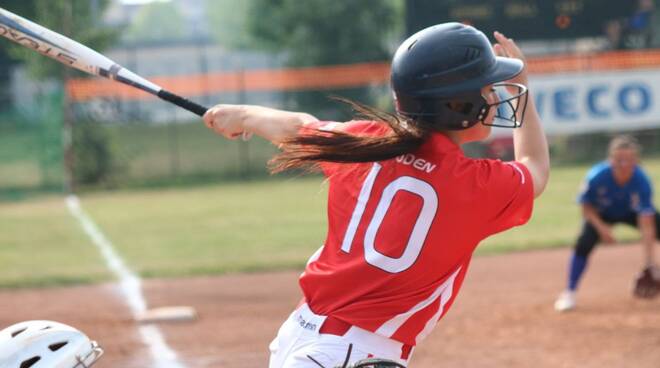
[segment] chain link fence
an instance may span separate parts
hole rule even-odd
[[[182,185],[268,178],[266,163],[277,151],[276,147],[257,137],[249,141],[229,141],[214,134],[205,127],[200,118],[184,110],[117,83],[101,79],[79,79],[67,85],[66,94],[62,85],[44,84],[13,76],[13,89],[7,89],[12,108],[0,109],[0,198],[22,198],[31,193],[64,192],[66,178],[72,177],[75,190]],[[269,66],[255,54],[245,58],[224,59],[219,50],[215,63],[195,62],[204,66],[205,73],[199,66],[189,70],[167,72],[180,64],[177,60],[169,70],[166,61],[159,63],[156,76],[146,67],[163,51],[159,49],[145,57],[128,52],[127,57],[137,72],[169,89],[207,106],[217,103],[257,104],[309,112],[324,120],[344,121],[353,117],[350,108],[328,98],[333,94],[350,98],[389,111],[393,109],[388,83],[389,66],[385,63],[293,69]],[[604,158],[608,142],[620,129],[604,132],[554,134],[549,138],[553,164],[591,163]],[[563,68],[578,74],[600,64],[604,60],[578,58],[569,63],[566,58],[547,58],[543,60],[531,60],[532,71],[552,73]],[[508,132],[485,143],[466,145],[467,155],[512,159],[512,139]],[[648,127],[641,129],[623,129],[638,138],[643,145],[645,156],[660,156],[660,132],[655,115],[649,114]],[[606,59],[616,71],[633,62],[645,73],[660,55],[645,53]],[[596,107],[613,109],[598,84],[594,99]],[[577,99],[554,99],[562,103],[550,109],[546,102],[545,113],[550,114]],[[240,69],[247,65],[253,57],[255,69]],[[559,88],[557,95],[566,96]],[[112,56],[120,60],[122,53]],[[576,121],[564,123],[579,125]]]
[[[155,122],[147,117],[134,114],[133,106],[117,101],[105,100],[105,106],[96,105],[92,110],[86,106],[74,106],[73,172],[77,189],[96,187],[109,188],[132,186],[176,185],[209,182],[220,180],[243,180],[267,176],[266,163],[277,149],[266,141],[256,138],[249,141],[229,141],[215,135],[205,127],[199,117],[177,118],[178,109],[163,102],[161,109],[170,114],[171,119]]]
[[[7,109],[0,111],[0,198],[21,198],[30,193],[61,191],[63,178],[62,151],[62,114],[63,94],[61,89],[42,92],[39,99],[39,103],[28,107]]]

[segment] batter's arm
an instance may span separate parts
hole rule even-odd
[[[638,214],[638,224],[641,235],[641,239],[644,249],[644,260],[646,266],[651,266],[655,265],[654,250],[656,239],[656,234],[655,213],[651,214]]]
[[[256,105],[225,105],[221,104],[210,108],[203,118],[207,127],[231,140],[240,137],[243,133],[241,132],[253,133],[262,137],[277,145],[288,138],[295,136],[304,125],[319,121],[312,115],[306,113],[285,111]]]
[[[534,197],[538,197],[544,190],[548,182],[550,165],[549,160],[549,152],[546,138],[541,125],[541,121],[530,92],[528,92],[527,108],[525,112],[524,122],[520,128],[513,130],[515,160],[524,164],[528,169],[532,178],[534,186]],[[525,66],[522,72],[510,82],[519,83],[528,86],[527,68],[524,56],[522,52],[512,39],[506,37],[499,32],[495,32],[495,37],[498,43],[494,45],[494,50],[497,55],[502,56],[516,58],[522,60]]]

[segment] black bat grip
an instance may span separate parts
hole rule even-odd
[[[201,117],[207,112],[208,108],[207,108],[189,100],[165,90],[161,89],[157,94],[158,97],[166,101],[170,102],[187,110]]]

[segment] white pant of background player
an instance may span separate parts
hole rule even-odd
[[[269,346],[271,354],[269,368],[320,368],[318,364],[307,356],[310,356],[325,368],[332,368],[342,365],[346,360],[350,343],[352,347],[348,362],[350,364],[369,357],[375,357],[393,360],[407,366],[408,360],[400,359],[403,345],[399,342],[373,333],[363,329],[353,326],[342,336],[332,334],[318,333],[326,320],[326,316],[317,315],[311,311],[307,304],[302,304],[289,317],[280,328],[276,337]]]

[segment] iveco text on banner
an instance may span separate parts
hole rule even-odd
[[[600,72],[588,72],[538,75],[531,78],[530,85],[546,134],[560,134],[583,133],[603,131],[624,131],[660,127],[660,105],[658,99],[660,95],[660,69],[656,70],[635,70]]]

